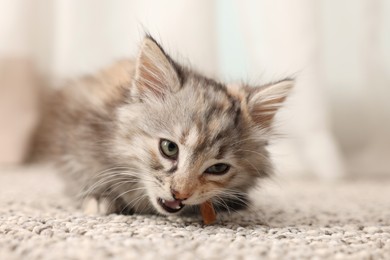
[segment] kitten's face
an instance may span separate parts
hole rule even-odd
[[[230,206],[228,201],[235,203],[238,207],[247,202],[245,198],[247,190],[255,184],[257,179],[269,175],[271,167],[265,147],[268,141],[270,123],[277,107],[284,99],[290,84],[279,83],[274,91],[270,92],[271,86],[262,89],[266,93],[259,98],[259,91],[242,86],[226,86],[179,67],[170,59],[152,39],[146,38],[138,61],[136,74],[131,95],[132,101],[120,108],[118,115],[120,124],[117,139],[117,151],[122,159],[129,158],[129,163],[134,167],[150,202],[159,213],[166,214],[175,214],[192,205],[197,205],[211,199],[222,208]]]

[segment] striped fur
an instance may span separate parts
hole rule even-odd
[[[136,62],[122,62],[95,77],[83,79],[71,86],[52,93],[49,98],[33,146],[33,158],[45,157],[57,161],[72,193],[81,199],[93,197],[109,202],[105,210],[109,212],[127,213],[131,212],[168,214],[157,205],[157,198],[172,200],[171,189],[190,195],[183,203],[187,205],[182,212],[192,212],[198,204],[211,199],[219,210],[234,210],[244,208],[248,205],[247,192],[255,185],[257,180],[272,175],[272,167],[266,147],[270,137],[272,120],[292,85],[291,80],[258,88],[238,85],[226,85],[203,76],[174,62],[153,38],[147,36],[142,43],[140,53]],[[161,155],[159,145],[161,138],[175,142],[179,148],[178,160],[172,161]],[[226,174],[217,176],[203,173],[206,169],[217,163],[226,163],[232,166]]]

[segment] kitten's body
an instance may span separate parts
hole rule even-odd
[[[292,82],[283,82],[258,89],[254,89],[244,86],[225,85],[204,77],[191,70],[180,66],[170,58],[152,38],[148,37],[144,41],[137,61],[124,61],[92,78],[84,78],[68,87],[52,92],[46,100],[41,125],[37,132],[33,155],[51,158],[58,162],[72,194],[82,198],[95,198],[104,204],[106,212],[130,212],[171,214],[177,206],[177,212],[193,212],[199,204],[211,199],[219,210],[235,210],[243,208],[248,204],[247,194],[249,189],[255,185],[257,179],[268,176],[272,169],[266,149],[273,115],[286,96]],[[176,157],[168,158],[161,150],[161,140],[168,140],[178,148]],[[210,173],[210,166],[228,165],[227,172]]]

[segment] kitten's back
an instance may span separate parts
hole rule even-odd
[[[95,75],[88,75],[76,80],[69,81],[62,88],[56,88],[45,86],[41,96],[40,117],[40,121],[31,141],[30,152],[26,162],[33,162],[51,160],[58,156],[66,154],[66,150],[73,149],[80,144],[70,143],[73,141],[80,140],[80,136],[98,139],[100,135],[104,134],[104,127],[99,127],[97,120],[103,118],[112,118],[113,108],[127,97],[128,87],[131,83],[134,71],[134,62],[131,60],[122,60],[117,62],[109,67],[102,70]],[[83,129],[82,125],[88,125],[96,125],[89,129]]]

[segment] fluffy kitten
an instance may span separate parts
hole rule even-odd
[[[243,85],[225,85],[182,66],[170,58],[152,37],[148,36],[143,40],[138,58],[135,63],[131,61],[122,61],[95,77],[85,78],[50,94],[46,100],[41,124],[34,142],[33,158],[44,156],[59,163],[69,189],[77,197],[89,201],[86,205],[103,213],[160,213],[166,215],[197,211],[199,204],[211,199],[217,211],[243,209],[249,204],[247,193],[258,179],[269,176],[273,171],[266,148],[270,136],[272,119],[292,86],[292,82],[288,80],[265,86],[254,88]]]

